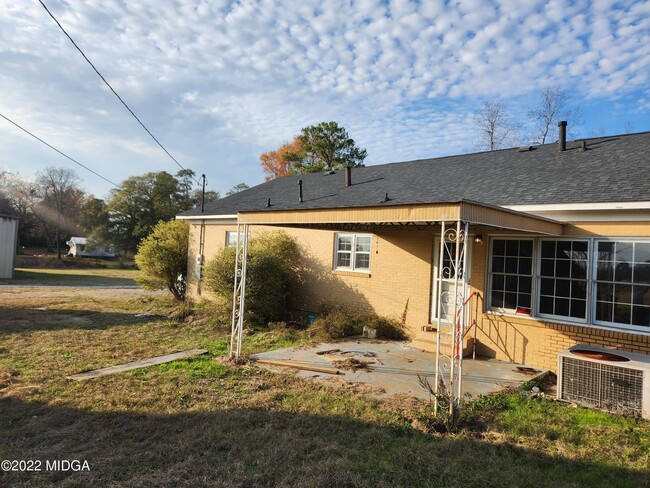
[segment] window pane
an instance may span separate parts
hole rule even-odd
[[[532,279],[531,277],[521,277],[521,276],[518,278],[519,282],[519,292],[522,293],[531,293]]]
[[[597,266],[597,280],[602,281],[613,281],[614,277],[614,273],[613,262],[599,261]]]
[[[498,240],[494,240],[493,243],[493,255],[496,256],[505,256],[505,240],[500,239]]]
[[[586,299],[587,283],[582,281],[577,281],[573,280],[571,286],[571,298],[576,299]]]
[[[532,273],[532,258],[520,258],[519,261],[519,274],[527,275],[531,275]]]
[[[635,243],[635,254],[634,258],[635,262],[640,263],[650,263],[650,243]]]
[[[586,300],[571,300],[571,305],[570,316],[574,318],[579,318],[583,319],[586,318]]]
[[[541,297],[540,298],[540,312],[544,314],[553,314],[554,309],[553,308],[553,303],[554,301],[552,297],[549,297],[543,296]]]
[[[635,283],[643,283],[650,284],[650,264],[643,264],[636,263],[634,266],[634,273],[633,278]]]
[[[503,273],[505,261],[504,258],[495,256],[492,260],[492,271],[495,272],[499,273]]]
[[[603,301],[612,302],[614,295],[614,286],[611,284],[601,283],[597,283],[596,292],[596,296],[598,300]]]
[[[524,240],[520,241],[520,256],[523,257],[532,257],[533,245],[533,241],[531,240]]]
[[[520,293],[519,295],[518,304],[519,307],[523,307],[529,309],[530,309],[531,305],[531,295],[529,294],[524,294]]]
[[[598,243],[598,252],[599,254],[598,259],[609,260],[613,260],[614,246],[614,242],[606,242],[602,241]]]
[[[512,276],[508,275],[505,279],[505,290],[509,292],[517,292],[518,284],[518,280],[517,276]]]
[[[555,274],[555,261],[551,259],[542,259],[541,262],[541,276],[546,276],[553,277]]]
[[[339,236],[338,239],[338,245],[337,249],[341,251],[351,251],[352,247],[352,236]]]
[[[644,326],[649,327],[650,325],[650,307],[634,306],[632,310],[632,325]]]
[[[362,253],[358,253],[356,254],[355,263],[355,269],[369,269],[370,258],[369,254]]]
[[[370,252],[371,240],[372,239],[368,236],[358,236],[356,240],[356,251],[359,252]]]
[[[351,265],[351,253],[339,252],[337,254],[337,267],[350,267]]]
[[[540,292],[542,295],[553,296],[555,293],[555,287],[554,282],[555,280],[547,278],[542,278],[540,281],[541,285],[540,288]]]
[[[639,305],[650,305],[650,286],[644,286],[635,285],[633,288],[633,303]]]
[[[504,289],[505,280],[504,279],[504,275],[500,275],[496,274],[492,276],[492,290],[496,290],[503,291]]]
[[[626,304],[615,303],[614,306],[614,322],[617,322],[627,324],[631,323],[631,306]]]
[[[555,310],[553,314],[563,316],[570,316],[569,313],[570,308],[569,307],[569,303],[570,303],[569,299],[563,298],[555,298]]]
[[[571,256],[571,249],[572,245],[571,241],[557,241],[557,246],[556,257],[560,259],[569,259]]]
[[[620,284],[616,283],[614,287],[614,301],[619,303],[623,303],[627,304],[632,303],[632,285]]]
[[[628,263],[621,263],[617,262],[614,275],[614,280],[618,282],[632,282],[632,266]]]
[[[611,322],[612,320],[612,304],[609,302],[602,302],[598,301],[596,304],[596,320],[600,321],[604,321]]]
[[[505,295],[504,308],[513,310],[516,309],[517,303],[517,295],[516,293],[512,293],[506,292]]]
[[[587,275],[587,260],[576,260],[571,262],[571,277],[575,279],[582,279],[580,280],[586,279]]]
[[[507,240],[506,243],[506,256],[515,257],[519,255],[519,241],[517,240]]]
[[[518,259],[515,257],[506,257],[505,262],[505,272],[507,273],[516,274],[518,269]]]
[[[633,262],[633,243],[617,241],[615,245],[616,252],[615,259],[617,263],[622,262]]]
[[[571,284],[570,280],[565,280],[557,279],[556,284],[555,295],[559,297],[570,297],[570,288]]]
[[[544,258],[554,258],[555,256],[555,241],[544,241],[542,242],[541,257]]]
[[[575,258],[580,259],[580,257],[586,257],[586,255],[588,251],[588,243],[584,241],[573,241],[572,243],[572,247],[573,253]]]
[[[556,269],[555,276],[558,277],[564,277],[569,278],[571,269],[571,262],[567,260],[562,260],[558,259],[555,264]]]
[[[502,308],[503,306],[504,300],[504,296],[503,292],[493,290],[491,296],[491,306],[497,308]]]

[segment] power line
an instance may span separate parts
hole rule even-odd
[[[98,173],[71,157],[61,151],[26,129],[21,126],[12,120],[1,113],[0,112],[0,116],[15,126],[42,143],[66,158],[102,179],[119,189],[122,187],[120,186]]]
[[[112,92],[130,113],[158,145],[181,169],[186,170],[159,141],[137,116],[133,111],[114,89],[105,78],[98,70],[81,49],[46,6],[42,0],[39,0],[39,2],[62,31],[92,68],[108,87]],[[199,180],[193,177],[194,181],[199,185]]]

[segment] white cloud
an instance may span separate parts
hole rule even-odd
[[[95,4],[48,1],[48,6],[116,89],[167,147],[198,166],[197,173],[219,170],[206,164],[217,156],[233,171],[221,176],[227,185],[250,177],[257,169],[257,154],[291,138],[303,126],[325,120],[338,120],[367,149],[373,162],[458,152],[460,145],[452,138],[471,139],[471,110],[482,100],[493,97],[519,106],[545,86],[559,84],[589,101],[613,100],[639,92],[642,100],[650,99],[650,3],[641,0],[629,2],[541,0],[504,0],[414,1],[410,0],[296,1],[265,0],[240,2],[179,0],[175,2],[106,0]],[[154,145],[147,151],[148,138],[113,97],[37,3],[5,2],[0,7],[0,91],[13,94],[2,99],[0,108],[65,148],[81,152],[87,162],[123,172],[118,179],[139,171],[176,168]],[[0,151],[9,148],[0,138]],[[647,102],[638,105],[647,111]]]

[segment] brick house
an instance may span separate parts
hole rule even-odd
[[[190,222],[189,290],[196,295],[201,264],[222,247],[236,244],[245,225],[252,233],[280,228],[295,237],[300,245],[302,260],[312,275],[308,285],[293,297],[293,308],[306,313],[316,313],[325,301],[397,318],[408,303],[407,324],[415,346],[436,351],[436,330],[475,309],[477,354],[555,370],[558,352],[577,343],[650,354],[650,132],[566,142],[561,134],[559,143],[365,167],[338,172],[309,174],[276,179],[207,205],[204,212],[196,208],[177,216]]]

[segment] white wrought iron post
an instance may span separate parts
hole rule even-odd
[[[457,343],[456,350],[458,366],[458,389],[456,398],[459,408],[462,401],[463,394],[462,387],[462,377],[463,355],[464,338],[468,317],[466,313],[468,297],[468,287],[467,276],[468,268],[469,224],[465,222],[464,231],[464,236],[462,258],[462,294],[460,302],[461,306],[459,319],[457,322]]]
[[[245,297],[246,275],[248,248],[248,224],[238,224],[237,229],[237,236],[233,298],[231,328],[230,358],[239,358],[241,354],[245,309]]]

